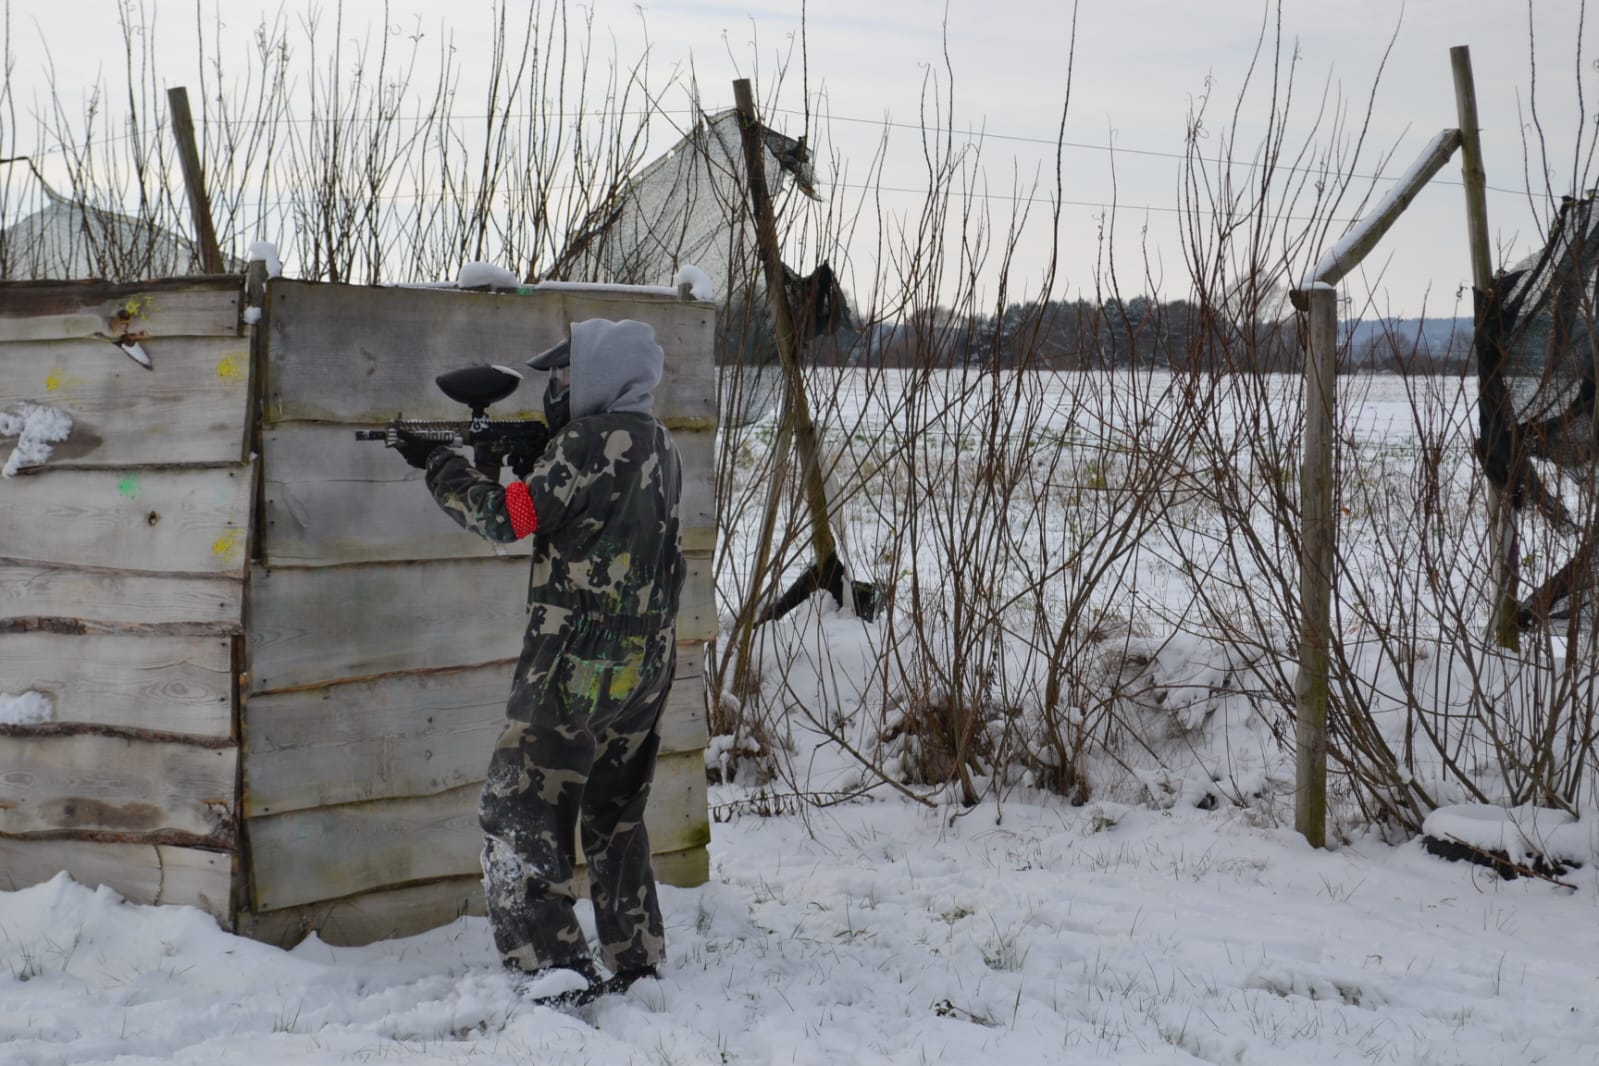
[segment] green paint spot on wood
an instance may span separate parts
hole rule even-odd
[[[118,484],[118,493],[126,499],[135,499],[140,495],[141,485],[137,476],[130,476],[121,480]]]

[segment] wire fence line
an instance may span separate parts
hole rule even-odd
[[[985,130],[915,124],[888,119],[843,115],[830,111],[772,107],[769,113],[790,115],[818,122],[837,122],[946,138],[963,137],[970,143],[992,141],[1011,142],[1121,156],[1148,157],[1182,163],[1187,157],[1186,153],[1021,134],[1009,134]],[[548,122],[606,118],[606,112],[596,109],[580,112],[531,113],[512,109],[503,112],[454,114],[449,121],[465,129],[467,124],[506,119],[523,121],[533,119]],[[694,121],[703,113],[698,107],[655,107],[617,112],[625,117],[680,116]],[[311,126],[326,120],[290,117],[242,121],[241,126],[276,124]],[[1349,176],[1360,181],[1391,182],[1401,180],[1403,173],[1351,171]],[[1261,166],[1258,160],[1221,154],[1213,158],[1213,162],[1250,170]],[[398,121],[420,126],[433,123],[432,117],[416,112],[398,116]],[[1525,198],[1528,190],[1487,184],[1486,191]],[[32,153],[38,158],[66,154],[68,148],[41,146]],[[1462,188],[1462,181],[1439,175],[1430,184]],[[1283,172],[1313,174],[1322,172],[1308,167],[1284,166]],[[1113,206],[1109,200],[1073,202],[1076,206]],[[103,139],[114,142],[130,140],[134,134],[111,134]],[[1132,204],[1127,209],[1156,210],[1152,205]],[[927,190],[893,189],[887,191],[923,193]],[[863,185],[840,184],[844,188],[868,188]],[[358,121],[357,129],[372,119]]]

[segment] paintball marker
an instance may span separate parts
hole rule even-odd
[[[435,378],[436,384],[448,398],[471,408],[470,421],[408,420],[397,414],[384,430],[356,430],[356,440],[384,442],[387,447],[394,447],[402,430],[422,439],[453,447],[472,446],[474,466],[492,480],[498,481],[502,465],[509,465],[514,469],[530,467],[547,445],[550,435],[546,423],[530,420],[495,420],[488,417],[487,406],[509,397],[519,386],[523,376],[513,369],[496,365],[480,365],[450,371]]]

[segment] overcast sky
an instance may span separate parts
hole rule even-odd
[[[882,183],[890,189],[924,187],[918,134],[923,86],[932,71],[946,92],[945,51],[953,77],[956,130],[986,132],[982,149],[993,210],[1003,219],[1016,173],[1028,182],[1041,164],[1052,174],[1055,139],[1070,77],[1061,230],[1064,284],[1072,295],[1092,288],[1096,233],[1113,198],[1123,274],[1146,247],[1159,285],[1178,295],[1186,283],[1176,225],[1186,117],[1208,91],[1208,126],[1227,126],[1262,34],[1275,35],[1276,6],[1260,0],[1096,0],[1074,9],[1062,0],[812,0],[806,7],[810,97],[832,121],[821,132],[859,178],[887,120],[893,123]],[[1531,97],[1529,27],[1537,35],[1537,112],[1557,163],[1556,193],[1572,191],[1572,153],[1582,124],[1578,72],[1592,127],[1599,44],[1578,0],[1459,0],[1340,0],[1336,3],[1284,0],[1281,6],[1282,54],[1299,59],[1288,141],[1297,144],[1316,116],[1325,89],[1341,95],[1357,127],[1390,36],[1394,43],[1372,104],[1371,133],[1354,170],[1371,175],[1390,151],[1383,173],[1397,177],[1438,130],[1457,124],[1448,49],[1469,44],[1477,84],[1497,260],[1519,259],[1537,240],[1535,211],[1524,191],[1522,130]],[[800,30],[800,2],[719,0],[592,1],[596,29],[614,36],[623,58],[638,55],[647,26],[657,76],[691,64],[708,107],[731,105],[733,78],[757,74],[763,86]],[[1359,301],[1373,288],[1380,308],[1395,313],[1455,314],[1457,289],[1469,276],[1458,165],[1450,164],[1348,286]],[[10,0],[9,50],[18,105],[26,108],[39,90],[46,41],[63,86],[122,76],[115,0]],[[492,7],[486,0],[391,0],[386,21],[394,30],[452,39],[468,71],[462,93],[471,99],[472,58],[488,41]],[[170,85],[196,82],[195,7],[189,0],[142,0],[156,22],[163,80]],[[1269,38],[1253,92],[1239,112],[1242,150],[1253,153],[1266,119],[1273,42]],[[223,4],[224,38],[243,50],[262,11],[298,19],[306,5],[259,6],[252,0]],[[384,22],[382,2],[344,0],[345,36],[354,37]],[[770,124],[797,134],[801,123],[798,60]],[[919,198],[896,191],[883,198],[890,209],[914,209]],[[1152,284],[1122,278],[1128,296]],[[683,97],[668,92],[663,106],[682,106]],[[1042,260],[1043,234],[1029,248]],[[207,21],[220,8],[204,0]]]

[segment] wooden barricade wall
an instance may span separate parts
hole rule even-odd
[[[134,901],[197,904],[246,934],[286,944],[314,929],[331,942],[356,943],[412,932],[482,910],[475,798],[503,713],[525,623],[526,544],[504,552],[457,527],[432,504],[418,474],[383,446],[353,439],[395,415],[458,420],[466,415],[434,387],[437,373],[482,361],[517,366],[584,317],[637,318],[653,323],[668,359],[656,407],[685,457],[684,546],[691,567],[679,624],[679,663],[648,817],[659,878],[696,884],[707,875],[702,649],[716,629],[712,584],[713,306],[621,290],[535,291],[525,296],[271,281],[257,328],[241,326],[242,280],[231,276],[115,287],[100,283],[0,284],[0,412],[27,402],[50,404],[74,418],[74,433],[44,465],[0,483],[0,693],[45,692],[55,701],[51,722],[0,727],[0,889],[36,883],[63,869],[87,884],[107,883]],[[538,417],[544,377],[530,370],[520,390],[491,413],[500,418]],[[142,369],[115,341],[138,339],[156,368]]]
[[[100,283],[29,283],[0,285],[0,411],[15,411],[25,402],[49,405],[72,416],[74,428],[46,464],[0,482],[0,694],[43,693],[54,705],[48,722],[0,726],[0,889],[33,884],[65,870],[84,883],[110,885],[132,900],[196,905],[231,925],[237,889],[239,760],[235,681],[242,667],[244,606],[254,475],[248,444],[251,358],[241,322],[241,279],[224,277],[117,286]],[[145,370],[113,342],[137,341],[156,369]]]
[[[265,314],[259,551],[250,576],[249,673],[244,696],[243,808],[249,901],[239,926],[264,940],[293,941],[308,927],[333,942],[359,942],[427,927],[482,910],[476,796],[498,733],[526,623],[527,542],[502,550],[459,528],[433,504],[418,473],[381,445],[355,442],[354,430],[378,426],[399,412],[415,418],[462,419],[467,413],[437,390],[434,377],[458,366],[495,361],[527,373],[519,390],[490,413],[498,417],[540,417],[545,376],[524,368],[524,360],[564,335],[569,322],[594,317],[649,320],[666,352],[666,377],[656,395],[656,413],[673,431],[685,459],[684,529],[690,568],[679,625],[680,661],[648,815],[658,876],[671,883],[700,883],[707,872],[702,647],[715,631],[709,556],[714,526],[710,489],[714,410],[711,305],[618,292],[542,291],[521,295],[324,285],[275,280],[268,286]]]

